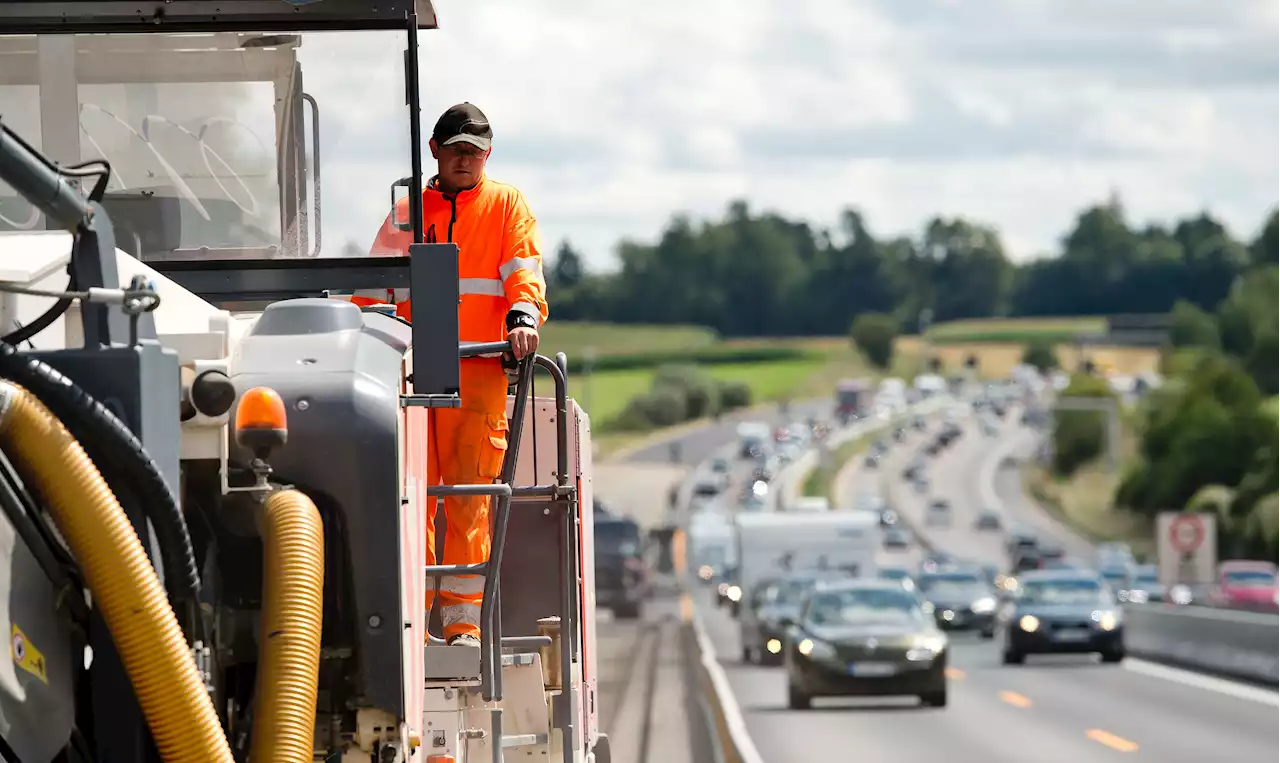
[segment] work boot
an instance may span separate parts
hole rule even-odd
[[[466,646],[476,648],[480,648],[481,644],[480,640],[475,636],[468,634],[459,634],[449,638],[446,643],[450,646]]]

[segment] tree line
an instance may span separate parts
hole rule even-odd
[[[1214,512],[1218,517],[1220,557],[1274,559],[1280,554],[1277,485],[1280,478],[1276,398],[1279,357],[1277,335],[1280,317],[1277,301],[1280,285],[1276,266],[1256,266],[1242,274],[1213,308],[1207,310],[1185,300],[1174,304],[1170,344],[1161,355],[1165,385],[1144,397],[1136,412],[1138,456],[1125,473],[1114,495],[1115,505],[1151,518],[1161,511],[1183,509]],[[1065,477],[1102,454],[1105,435],[1103,417],[1082,411],[1060,411],[1054,419],[1054,469]],[[1063,394],[1099,397],[1112,395],[1108,385],[1099,379],[1079,374]]]
[[[1180,301],[1204,310],[1215,310],[1239,277],[1253,267],[1277,264],[1278,217],[1274,209],[1251,241],[1236,240],[1214,216],[1202,212],[1171,223],[1131,227],[1117,198],[1081,211],[1055,254],[1023,264],[1011,263],[995,228],[960,218],[934,217],[917,236],[875,237],[863,215],[853,208],[843,211],[835,231],[769,212],[753,213],[744,201],[733,202],[722,219],[695,222],[685,215],[674,216],[653,245],[624,240],[617,247],[620,268],[611,272],[591,272],[570,242],[563,242],[549,264],[547,279],[553,319],[710,326],[726,337],[836,335],[848,332],[854,318],[863,313],[891,314],[904,332],[917,331],[922,315],[940,321],[1005,316],[1062,316],[1168,312]]]

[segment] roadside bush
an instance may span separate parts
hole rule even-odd
[[[611,426],[626,431],[639,431],[670,426],[692,420],[717,416],[722,412],[748,406],[752,401],[751,389],[747,383],[739,381],[720,381],[694,366],[686,365],[671,365],[659,368],[654,377],[649,391],[632,399]]]
[[[1069,476],[1082,466],[1100,456],[1106,446],[1108,414],[1094,411],[1061,410],[1056,412],[1053,437],[1054,451],[1054,472],[1061,476]],[[1082,397],[1111,398],[1112,394],[1106,382],[1086,375],[1076,375],[1062,393],[1062,397]]]
[[[671,390],[684,399],[683,416],[680,420],[696,419],[714,415],[720,411],[720,389],[715,379],[693,366],[682,365],[659,367],[652,383],[652,390]]]
[[[964,363],[965,368],[975,370],[975,371],[979,370],[980,364],[980,359],[975,353],[971,353],[966,356]]]
[[[671,426],[687,420],[687,400],[680,390],[672,387],[659,387],[632,399],[618,418],[618,427],[627,430],[641,430]]]
[[[894,346],[898,331],[898,324],[891,315],[868,313],[857,316],[850,327],[850,337],[854,345],[866,358],[869,362],[881,369],[888,369],[892,363]]]
[[[1036,338],[1025,344],[1022,358],[1022,362],[1035,368],[1042,373],[1058,367],[1058,362],[1055,345],[1050,338]]]
[[[736,381],[722,381],[720,385],[720,399],[723,410],[727,411],[748,407],[752,402],[752,394],[750,386],[746,382]]]

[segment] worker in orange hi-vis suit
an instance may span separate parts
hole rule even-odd
[[[428,146],[439,167],[422,192],[424,234],[427,242],[450,241],[459,246],[460,307],[460,341],[467,342],[510,341],[517,360],[537,351],[540,326],[548,317],[539,233],[536,221],[519,189],[487,178],[484,168],[491,153],[492,131],[486,116],[473,104],[465,103],[448,108],[436,123]],[[431,409],[428,478],[430,484],[488,484],[498,477],[506,448],[508,379],[500,358],[464,359],[461,363],[461,409]],[[443,500],[447,523],[443,564],[476,564],[489,559],[489,497],[448,497]],[[444,633],[448,643],[479,646],[479,615],[484,579],[480,576],[445,576],[439,589]],[[409,196],[401,200],[379,230],[370,253],[375,256],[404,255],[412,241],[412,234],[396,227],[395,222],[408,220]],[[395,301],[399,315],[412,320],[410,301],[384,292],[359,292],[350,300],[363,305]],[[428,500],[427,548],[434,564],[436,497]],[[428,609],[434,592],[428,591]]]

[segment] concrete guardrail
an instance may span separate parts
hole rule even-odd
[[[1280,685],[1280,617],[1272,614],[1190,605],[1183,606],[1161,603],[1125,605],[1125,638],[1127,651],[1134,656],[1152,661],[1263,684]],[[981,473],[980,494],[999,511],[1003,509],[994,488],[995,468]],[[1003,454],[990,460],[997,463]]]
[[[717,763],[764,763],[751,738],[726,676],[695,607],[692,617],[684,630],[687,647],[694,658],[691,662],[695,668],[698,690],[698,702],[709,730],[710,744],[713,749],[713,760]]]
[[[1272,614],[1157,603],[1125,606],[1125,637],[1127,651],[1132,655],[1154,661],[1249,681],[1273,685],[1280,685],[1280,617]]]

